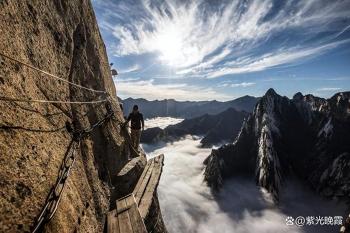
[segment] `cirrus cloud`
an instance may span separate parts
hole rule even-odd
[[[336,87],[323,87],[325,88],[320,88],[315,91],[320,92],[327,92],[331,91],[331,92],[335,91],[339,91],[343,89],[342,88]]]
[[[128,97],[139,98],[147,98],[148,100],[175,99],[180,101],[193,100],[191,101],[214,100],[227,100],[232,99],[232,95],[228,95],[218,92],[212,88],[208,87],[201,87],[190,85],[184,83],[172,84],[162,84],[156,83],[154,79],[146,80],[140,80],[120,79],[115,81],[118,88],[118,96],[122,98]]]
[[[299,63],[328,51],[349,42],[340,36],[349,29],[348,21],[350,17],[350,1],[333,0],[335,1],[317,0],[302,1],[298,0],[283,1],[271,0],[258,0],[222,1],[213,5],[210,1],[200,1],[140,0],[133,4],[122,1],[118,2],[104,1],[95,2],[96,6],[104,6],[104,18],[100,22],[101,27],[110,31],[115,40],[113,47],[113,54],[120,57],[133,55],[154,54],[155,59],[161,63],[176,68],[178,74],[197,75],[212,78],[230,74],[236,74],[256,72],[283,65]],[[115,22],[111,20],[112,15],[116,20]]]

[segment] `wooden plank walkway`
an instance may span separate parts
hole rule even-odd
[[[153,197],[159,182],[163,166],[164,160],[164,155],[162,154],[149,160],[146,167],[143,172],[133,192],[140,211],[141,217],[144,219],[147,215],[152,202]]]
[[[130,194],[116,201],[116,209],[109,212],[107,216],[107,233],[148,233],[144,224],[144,219],[146,218],[159,182],[164,160],[164,156],[163,154],[149,160],[138,181],[133,192]]]
[[[107,232],[120,233],[147,233],[147,231],[143,221],[141,217],[133,194],[127,196],[120,199],[116,201],[117,208],[109,212],[107,218]]]

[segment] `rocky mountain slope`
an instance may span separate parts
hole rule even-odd
[[[125,114],[131,112],[132,108],[135,104],[139,105],[140,109],[146,118],[161,117],[172,117],[185,118],[187,119],[201,116],[206,114],[210,114],[214,115],[224,111],[230,108],[234,108],[239,111],[252,112],[255,105],[259,98],[254,97],[250,96],[245,96],[229,101],[224,102],[216,101],[177,101],[172,99],[164,100],[160,100],[150,101],[143,99],[135,99],[129,98],[120,101],[123,103]]]
[[[66,80],[94,89],[105,91],[109,94],[96,93],[69,85],[0,56],[0,95],[7,98],[74,101],[85,101],[105,99],[109,96],[116,98],[116,91],[110,73],[105,47],[99,31],[90,1],[86,0],[79,1],[55,0],[51,1],[3,0],[0,4],[0,52],[61,77]],[[29,232],[44,204],[47,196],[58,175],[58,171],[72,137],[65,127],[66,122],[75,122],[74,126],[77,130],[89,127],[105,116],[106,112],[104,103],[89,104],[11,102],[0,100],[0,214],[0,232]],[[83,140],[76,154],[76,160],[67,182],[60,204],[54,217],[46,226],[46,232],[103,232],[105,214],[109,210],[111,189],[110,177],[116,174],[127,161],[127,145],[119,125],[108,120],[103,126],[95,129],[90,136]],[[122,121],[124,117],[117,101],[112,101],[112,108],[115,113],[115,120]]]
[[[232,108],[229,108],[223,112],[216,115],[212,115],[206,114],[202,116],[185,120],[177,124],[168,126],[164,129],[156,128],[150,128],[144,131],[141,137],[141,142],[146,143],[154,143],[160,140],[176,140],[186,135],[197,135],[204,136],[200,143],[205,147],[208,147],[219,143],[231,141],[232,142],[239,132],[242,125],[243,120],[248,116],[248,113],[242,111],[238,111]]]
[[[292,100],[279,95],[271,88],[258,102],[254,111],[243,125],[242,129],[234,143],[225,145],[218,149],[212,151],[211,155],[206,159],[205,180],[212,187],[218,189],[222,185],[224,180],[232,176],[239,175],[254,176],[258,185],[265,188],[278,202],[280,188],[285,180],[290,176],[296,176],[313,187],[318,192],[324,196],[349,200],[350,192],[350,92],[339,93],[328,99],[319,98],[311,95],[304,95],[297,93]]]

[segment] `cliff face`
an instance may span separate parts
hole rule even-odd
[[[44,204],[51,187],[56,181],[58,170],[71,139],[70,135],[64,127],[66,122],[75,122],[78,129],[86,128],[103,118],[106,112],[104,104],[64,104],[20,103],[0,101],[0,214],[0,232],[28,232]],[[49,1],[11,0],[1,0],[0,5],[0,51],[10,56],[75,83],[98,90],[105,90],[111,96],[116,98],[116,92],[110,73],[105,47],[100,34],[90,1],[53,0]],[[117,124],[108,121],[101,127],[96,129],[82,143],[76,154],[76,161],[67,182],[60,205],[54,217],[46,227],[47,232],[102,232],[105,219],[105,214],[108,210],[110,191],[110,176],[117,173],[126,162],[125,148],[126,144]],[[0,56],[0,95],[13,98],[75,101],[86,101],[106,98],[105,94],[91,92],[48,77]],[[121,121],[123,117],[118,102],[113,101],[112,107],[115,113],[115,118]]]
[[[323,196],[349,200],[350,189],[349,184],[350,177],[349,168],[350,161],[349,157],[350,149],[348,141],[350,129],[350,96],[349,92],[338,93],[329,99],[318,98],[311,95],[304,96],[300,93],[296,94],[293,99],[280,96],[271,89],[258,102],[254,111],[243,125],[240,133],[233,144],[229,144],[213,151],[206,161],[205,179],[210,186],[217,188],[221,186],[224,179],[234,175],[243,175],[254,176],[258,185],[265,188],[278,202],[279,192],[284,180],[290,175],[296,176],[309,185]]]

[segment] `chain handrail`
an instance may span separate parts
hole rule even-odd
[[[54,78],[61,81],[82,89],[96,93],[100,93],[106,95],[106,97],[102,99],[100,98],[96,100],[86,101],[51,100],[31,99],[27,99],[13,98],[4,96],[0,96],[0,101],[15,102],[42,103],[53,103],[76,104],[94,104],[106,102],[106,106],[107,112],[104,118],[100,120],[88,128],[81,130],[75,130],[70,124],[66,124],[66,128],[72,135],[72,139],[68,147],[65,155],[62,161],[55,184],[50,190],[42,209],[34,224],[32,232],[33,233],[41,232],[46,223],[48,223],[53,217],[56,212],[61,199],[63,191],[72,168],[76,159],[75,155],[75,151],[80,148],[81,141],[92,132],[95,128],[100,126],[105,123],[108,119],[112,119],[120,126],[122,131],[124,131],[127,144],[133,153],[137,155],[139,154],[137,150],[139,148],[134,148],[131,142],[129,133],[124,123],[114,119],[114,113],[112,109],[110,101],[114,101],[118,102],[118,100],[112,96],[105,90],[97,90],[77,84],[38,68],[1,52],[0,55],[1,56],[18,63],[38,72],[42,73],[46,77]]]
[[[66,127],[68,131],[72,134],[72,139],[69,145],[66,153],[59,170],[55,185],[51,189],[47,197],[43,208],[35,222],[32,233],[40,232],[46,223],[50,221],[56,212],[61,199],[63,191],[72,168],[76,159],[74,152],[79,148],[82,140],[86,137],[96,128],[104,124],[108,119],[112,118],[114,114],[110,105],[106,105],[107,112],[104,118],[98,121],[90,127],[82,130],[74,130],[71,125],[67,123]]]
[[[65,82],[73,86],[86,90],[97,93],[107,94],[107,98],[88,101],[77,101],[55,100],[25,99],[5,97],[0,95],[0,101],[15,102],[45,103],[54,103],[77,104],[93,104],[106,102],[106,106],[107,112],[104,118],[100,120],[88,128],[78,131],[72,128],[70,124],[66,125],[67,130],[72,134],[72,138],[58,172],[58,176],[56,180],[55,185],[51,188],[44,205],[34,224],[32,232],[33,233],[41,232],[45,224],[51,220],[56,212],[61,199],[63,191],[72,168],[76,159],[75,152],[80,146],[82,140],[92,132],[95,128],[100,126],[106,122],[107,120],[111,118],[120,125],[125,134],[126,141],[130,149],[134,155],[138,155],[138,148],[134,148],[131,142],[130,137],[125,124],[113,118],[114,113],[110,104],[110,100],[118,101],[117,99],[110,95],[105,91],[92,89],[69,81],[67,80],[40,69],[22,61],[0,52],[0,55],[8,59],[23,65],[33,70],[35,70],[49,77]]]
[[[77,141],[72,140],[69,146],[68,152],[65,157],[60,167],[59,174],[55,184],[51,189],[46,199],[45,204],[36,221],[35,226],[32,232],[35,233],[40,231],[44,225],[44,224],[51,220],[55,213],[57,209],[59,203],[61,199],[64,188],[71,169],[75,161],[74,151],[80,146],[80,141],[76,142]]]

